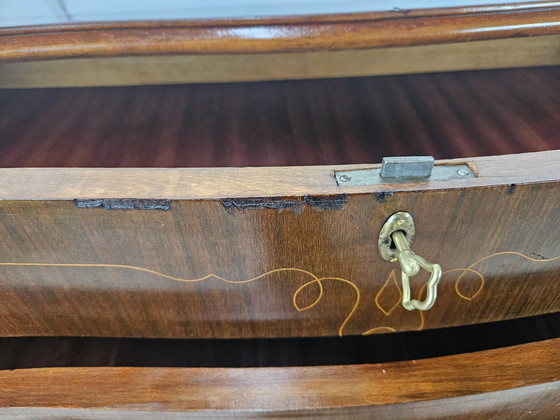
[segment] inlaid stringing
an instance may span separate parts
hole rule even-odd
[[[359,307],[361,299],[361,292],[354,282],[344,278],[336,277],[319,277],[307,270],[289,267],[275,269],[245,280],[233,280],[211,273],[200,278],[188,279],[172,276],[146,268],[126,265],[93,263],[70,263],[66,264],[56,263],[21,263],[1,262],[0,266],[7,266],[30,267],[36,266],[49,267],[68,267],[121,269],[145,272],[161,278],[184,283],[198,283],[212,278],[226,283],[235,284],[244,284],[253,282],[276,273],[293,272],[302,272],[313,279],[298,287],[294,293],[292,299],[293,306],[299,312],[309,310],[319,304],[324,294],[323,283],[327,281],[341,282],[351,286],[355,294],[355,301],[354,305],[341,324],[338,330],[338,335],[343,337],[343,330]],[[484,261],[496,257],[506,255],[517,256],[536,263],[545,263],[559,260],[560,256],[540,259],[531,257],[515,251],[505,251],[491,254],[481,258],[465,268],[457,268],[444,271],[443,275],[456,272],[462,272],[454,282],[455,291],[460,298],[471,301],[482,292],[486,281],[485,276],[473,267]],[[402,290],[396,279],[395,270],[391,270],[385,282],[375,297],[375,303],[378,309],[387,317],[397,308],[402,298]],[[460,291],[460,284],[466,272],[474,272],[480,278],[480,286],[471,296],[467,296]],[[383,293],[391,283],[395,286],[401,297],[388,309],[383,308],[379,300]],[[313,302],[305,306],[300,306],[297,301],[300,292],[313,285],[318,285],[318,294]],[[386,326],[378,326],[363,332],[363,335],[385,332],[396,332],[394,328]],[[424,326],[424,315],[422,311],[414,311],[419,314],[420,322],[418,330],[422,330]],[[424,284],[418,295],[418,299],[421,300],[426,288]]]

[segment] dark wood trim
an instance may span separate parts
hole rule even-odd
[[[524,4],[468,7],[339,15],[302,16],[245,20],[153,21],[59,24],[30,27],[5,28],[0,30],[1,39],[0,60],[8,61],[127,55],[142,55],[228,53],[259,53],[359,49],[381,47],[416,45],[556,34],[560,33],[560,2],[544,1]]]

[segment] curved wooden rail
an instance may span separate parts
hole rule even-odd
[[[340,15],[321,15],[258,19],[112,22],[102,23],[74,23],[60,22],[50,25],[0,29],[0,60],[30,60],[127,55],[140,55],[228,53],[256,53],[359,49],[379,47],[417,45],[528,36],[560,34],[560,1],[541,1],[504,5],[394,11]]]
[[[560,384],[560,338],[481,352],[412,361],[367,365],[270,368],[55,368],[0,371],[0,406],[9,408],[0,409],[0,414],[28,414],[78,415],[90,418],[115,416],[152,415],[157,412],[196,412],[196,416],[224,414],[277,414],[311,417],[329,413],[349,416],[388,415],[392,418],[425,418],[443,417],[464,418],[468,415],[515,414],[530,412],[540,418],[550,418],[559,412]]]

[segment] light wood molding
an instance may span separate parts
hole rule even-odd
[[[556,65],[560,64],[560,35],[418,46],[323,52],[311,52],[260,54],[231,54],[177,55],[134,57],[82,58],[32,62],[0,63],[0,88],[72,87],[191,83],[259,81],[269,80],[325,78],[469,70]]]
[[[440,164],[467,163],[476,171],[478,177],[473,179],[457,179],[446,181],[432,181],[417,183],[367,185],[346,187],[337,185],[333,177],[334,171],[381,167],[378,164],[274,167],[234,168],[0,168],[0,200],[60,200],[110,198],[172,199],[177,200],[266,197],[287,197],[311,195],[326,195],[405,191],[423,191],[529,183],[534,182],[556,182],[560,177],[560,150],[512,155],[443,160],[436,163]]]

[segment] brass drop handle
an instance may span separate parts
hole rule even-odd
[[[437,286],[441,278],[441,269],[440,265],[431,263],[422,257],[418,256],[410,249],[410,245],[414,236],[415,230],[413,218],[408,212],[397,212],[390,217],[385,223],[381,229],[378,243],[379,250],[382,257],[386,260],[392,262],[399,261],[401,268],[402,296],[402,304],[405,309],[410,310],[416,309],[423,311],[429,310],[435,303],[437,296]],[[430,277],[427,283],[427,294],[424,301],[419,301],[411,298],[409,278],[419,273],[421,267],[430,273]]]

